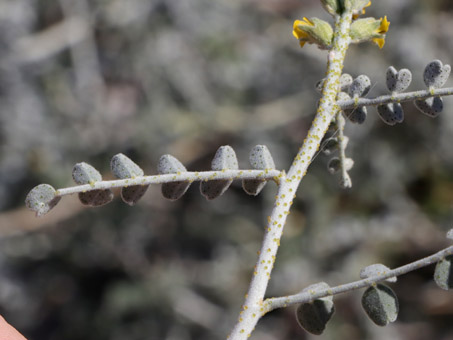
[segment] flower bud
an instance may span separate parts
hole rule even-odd
[[[390,23],[385,15],[385,17],[380,19],[370,18],[359,19],[354,21],[351,25],[350,35],[352,43],[359,43],[368,41],[372,41],[375,43],[381,48],[384,46],[385,40],[385,34],[388,30]]]
[[[371,1],[367,0],[344,0],[345,5],[345,8],[349,7],[352,12],[353,14],[353,18],[356,19],[359,15],[364,14],[365,14],[365,8],[371,5]]]
[[[341,7],[338,0],[321,0],[321,3],[324,8],[327,12],[333,16],[334,16],[341,13],[340,12]]]
[[[304,16],[303,20],[295,20],[293,27],[293,34],[299,41],[301,48],[307,42],[311,44],[317,44],[319,48],[324,49],[328,49],[331,45],[333,37],[333,30],[330,24],[323,20],[316,18],[312,18],[308,19]]]

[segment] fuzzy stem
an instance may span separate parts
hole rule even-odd
[[[339,109],[335,102],[338,92],[339,79],[342,72],[344,58],[350,42],[349,31],[352,18],[352,13],[345,13],[340,16],[336,17],[334,39],[333,44],[328,56],[326,79],[323,88],[322,97],[315,118],[304,142],[293,162],[286,176],[281,177],[275,204],[271,216],[269,216],[263,242],[246,298],[236,324],[228,338],[232,340],[244,340],[251,336],[257,322],[265,313],[263,302],[278,248],[285,223],[298,187],[316,153],[333,117]]]
[[[353,99],[341,101],[338,101],[337,104],[342,110],[347,109],[352,109],[356,107],[365,106],[377,106],[383,104],[393,103],[397,103],[416,100],[422,99],[426,99],[432,97],[437,97],[448,96],[453,95],[453,88],[452,87],[448,88],[444,88],[431,90],[423,90],[401,93],[397,93],[389,95],[385,95],[373,98],[359,98],[357,102]]]
[[[375,276],[330,288],[321,290],[314,292],[303,292],[288,296],[266,299],[264,302],[264,308],[266,313],[275,309],[285,307],[296,304],[306,303],[323,297],[335,295],[371,286],[376,283],[388,279],[388,278],[400,276],[409,272],[431,265],[440,261],[446,257],[453,254],[453,245],[430,256],[408,264]]]

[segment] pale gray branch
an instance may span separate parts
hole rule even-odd
[[[426,99],[432,97],[437,97],[448,96],[453,95],[453,87],[448,88],[422,90],[402,93],[390,95],[385,95],[373,98],[360,98],[356,101],[353,99],[341,101],[338,101],[337,104],[342,110],[348,109],[352,109],[356,107],[365,106],[375,106],[383,104],[393,103],[397,103],[422,99]]]
[[[173,174],[166,174],[150,176],[143,176],[127,179],[104,181],[99,181],[92,184],[85,184],[66,188],[58,189],[55,196],[63,196],[78,193],[101,189],[108,189],[126,187],[136,185],[140,185],[159,184],[184,181],[188,182],[199,181],[206,181],[228,179],[260,179],[269,180],[276,179],[283,173],[278,170],[224,170],[222,171],[188,172],[184,172]]]
[[[267,298],[264,303],[266,312],[268,312],[278,308],[286,307],[291,305],[305,303],[327,296],[331,296],[371,286],[376,283],[392,277],[396,277],[432,264],[434,264],[440,261],[447,256],[453,254],[453,245],[430,256],[408,264],[389,271],[380,275],[373,276],[365,279],[314,292],[305,292],[287,296],[274,298]]]

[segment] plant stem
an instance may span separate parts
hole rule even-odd
[[[285,223],[298,187],[316,153],[333,117],[338,112],[339,108],[336,104],[339,80],[342,71],[345,55],[350,42],[349,31],[352,18],[352,13],[345,13],[336,17],[334,39],[328,58],[326,78],[323,89],[322,96],[315,118],[304,142],[293,162],[286,176],[281,176],[275,204],[267,225],[262,246],[245,301],[237,321],[229,337],[232,340],[244,340],[250,337],[259,319],[265,314],[264,297],[271,274]]]

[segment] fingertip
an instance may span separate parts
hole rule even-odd
[[[0,314],[0,339],[5,340],[26,340],[26,338],[16,330],[16,329],[6,322],[6,321]]]

